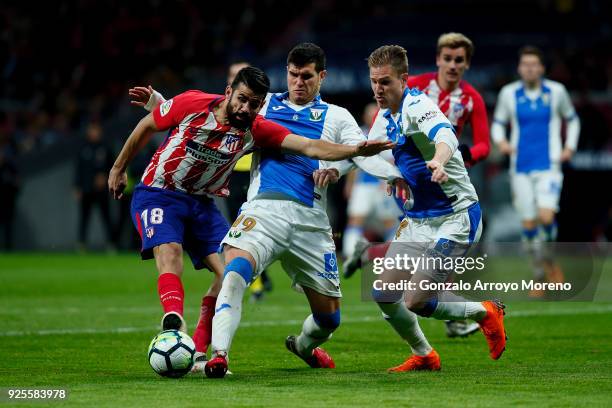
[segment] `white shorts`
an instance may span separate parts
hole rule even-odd
[[[392,197],[387,195],[385,182],[378,182],[376,183],[355,183],[352,190],[347,209],[349,216],[362,217],[366,217],[372,215],[382,220],[391,219],[395,220],[403,214]]]
[[[550,209],[558,212],[558,206],[563,180],[563,172],[552,170],[547,171],[535,171],[527,173],[517,173],[511,174],[511,182],[514,207],[519,214],[521,220],[536,220],[538,209]]]
[[[333,297],[341,297],[338,267],[331,227],[326,213],[320,209],[310,208],[296,202],[285,200],[257,199],[243,204],[240,214],[221,243],[247,251],[252,255],[256,262],[255,278],[267,267],[276,260],[280,260],[283,268],[292,280],[294,288],[298,290],[302,287],[307,287],[321,294]]]
[[[404,218],[400,224],[393,242],[404,243],[426,243],[437,244],[440,240],[463,244],[463,247],[470,245],[479,241],[482,231],[482,218],[481,209],[479,203],[475,203],[466,209],[450,214],[437,217],[427,218]]]
[[[472,244],[479,241],[482,231],[482,217],[479,203],[475,203],[466,209],[455,213],[437,217],[427,218],[404,218],[400,224],[395,236],[384,258],[392,258],[409,256],[419,258],[426,254],[428,258],[434,257],[453,258],[466,256]],[[431,268],[422,268],[421,272],[438,282],[445,282],[451,270]]]

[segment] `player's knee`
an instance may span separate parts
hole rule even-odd
[[[335,312],[331,313],[313,312],[312,314],[314,319],[318,326],[330,333],[334,331],[339,327],[341,320],[341,316],[340,309],[337,309]]]
[[[430,317],[434,312],[437,306],[438,302],[439,301],[435,298],[425,301],[413,299],[406,299],[406,306],[409,310],[418,315],[424,317]]]
[[[183,254],[182,245],[175,243],[167,243],[155,248],[154,253],[157,265],[161,273],[171,272],[180,276],[182,270]]]

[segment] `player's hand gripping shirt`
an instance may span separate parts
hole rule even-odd
[[[378,113],[369,134],[370,140],[392,140],[398,145],[392,150],[396,165],[411,188],[414,200],[414,206],[405,213],[412,218],[425,218],[441,216],[463,210],[479,200],[466,171],[461,154],[457,149],[458,143],[450,122],[428,96],[417,90],[405,88],[399,113],[392,114],[389,109],[381,109]],[[444,167],[450,180],[440,185],[431,181],[431,172],[426,166],[426,162],[432,159],[435,153],[435,143],[444,142],[452,149],[453,155]]]
[[[330,167],[330,163],[298,155],[271,151],[258,151],[254,156],[252,180],[248,193],[248,200],[264,198],[288,199],[312,207],[326,210],[326,189],[321,189],[315,186],[313,178],[313,170]],[[319,139],[335,143],[353,145],[363,142],[365,138],[355,120],[346,109],[325,102],[318,96],[311,102],[305,105],[297,105],[290,102],[287,92],[268,95],[266,103],[260,112],[267,119],[283,126],[293,133],[312,139]],[[400,175],[393,166],[380,157],[374,156],[365,158],[355,158],[360,167],[381,178]]]
[[[492,128],[492,136],[494,141],[498,143],[505,139],[505,127],[509,122],[511,127],[510,144],[514,149],[511,159],[511,171],[519,173],[527,173],[532,171],[559,170],[561,153],[563,148],[561,136],[561,123],[563,117],[567,122],[567,137],[565,146],[575,151],[577,146],[580,128],[580,123],[565,87],[556,81],[543,80],[541,88],[534,91],[527,90],[522,81],[516,81],[503,87],[498,96]]]
[[[157,150],[145,171],[141,181],[144,185],[197,195],[211,194],[221,196],[229,195],[228,187],[229,177],[234,166],[240,157],[256,147],[267,148],[279,148],[286,135],[290,133],[287,129],[268,121],[258,114],[249,129],[238,129],[217,122],[212,110],[224,100],[224,95],[207,94],[200,91],[187,91],[158,105],[151,113],[159,130],[170,129],[167,137]]]

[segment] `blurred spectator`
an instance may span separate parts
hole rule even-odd
[[[83,250],[86,245],[88,228],[91,220],[91,211],[94,205],[99,207],[109,241],[114,238],[114,231],[109,209],[109,199],[107,188],[108,171],[113,165],[113,155],[110,149],[102,140],[102,129],[99,123],[90,122],[86,130],[86,140],[79,152],[76,165],[75,192],[80,205],[79,236],[79,245]]]
[[[7,133],[3,128],[0,132],[0,230],[3,230],[3,247],[7,250],[11,250],[13,246],[13,226],[15,215],[15,206],[19,188],[19,180],[17,168],[17,153],[15,145]]]

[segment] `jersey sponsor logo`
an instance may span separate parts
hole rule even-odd
[[[320,109],[310,108],[310,121],[321,121],[324,110],[322,109]]]
[[[193,140],[188,140],[186,146],[186,152],[196,159],[203,161],[207,163],[219,166],[228,163],[231,159],[231,155],[219,151],[215,149],[210,148]]]
[[[284,107],[286,106],[274,106],[271,108],[275,111],[278,111],[286,108]]]
[[[233,133],[227,132],[223,144],[230,153],[233,153],[238,151],[242,149],[243,145],[243,138],[240,137]]]
[[[173,102],[173,99],[170,99],[165,102],[161,104],[159,110],[160,110],[160,114],[162,117],[166,115],[170,110]]]
[[[434,118],[439,114],[437,113],[439,112],[431,110],[433,111],[429,111],[424,114],[417,120],[418,124],[420,124],[426,121],[430,120]]]
[[[299,116],[298,114],[294,114],[292,118],[292,120],[297,121],[299,120]]]

